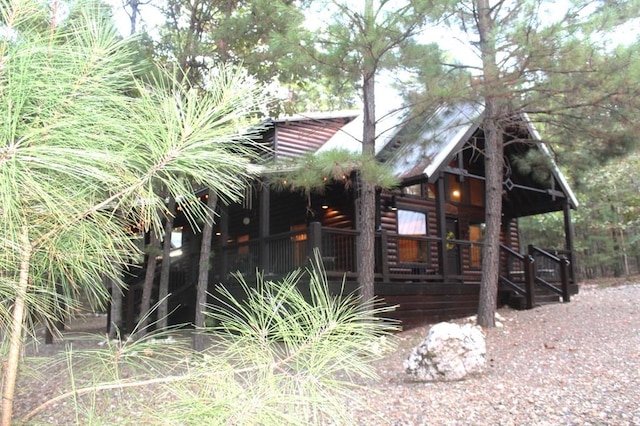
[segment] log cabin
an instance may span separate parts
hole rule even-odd
[[[392,314],[406,328],[422,323],[475,314],[478,306],[483,245],[485,203],[482,108],[472,105],[444,105],[417,121],[399,112],[388,114],[377,125],[376,154],[378,160],[387,164],[399,180],[397,188],[379,190],[376,197],[375,294],[387,303],[398,307]],[[330,282],[337,292],[345,280],[345,291],[357,291],[359,225],[357,203],[357,173],[329,182],[322,193],[307,195],[295,191],[274,190],[267,172],[247,190],[242,203],[220,206],[212,243],[212,264],[209,274],[210,291],[218,284],[234,287],[234,273],[242,273],[249,283],[258,270],[266,277],[276,279],[295,269],[307,266],[312,252],[319,249]],[[578,290],[573,267],[573,241],[570,211],[578,206],[577,200],[534,126],[524,113],[512,118],[505,130],[504,165],[499,302],[524,310],[551,301],[568,301]],[[361,149],[362,117],[357,111],[302,115],[265,121],[256,140],[269,160],[280,160],[339,147],[357,151]],[[180,320],[192,321],[201,235],[177,217],[176,222],[177,250],[171,266],[171,305],[184,314]],[[518,231],[519,217],[563,211],[565,241],[561,248],[522,247]],[[137,297],[134,284],[127,296],[127,327],[132,327]],[[201,190],[202,198],[208,197],[206,190]]]

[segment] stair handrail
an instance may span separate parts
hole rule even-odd
[[[534,245],[529,245],[529,252],[532,256],[534,251],[556,262],[560,263],[562,259],[562,258],[559,257],[542,248],[538,247]]]
[[[510,247],[505,245],[501,243],[500,246],[501,249],[505,251],[522,261],[524,261],[525,255],[522,254],[516,251]]]
[[[558,263],[560,272],[561,289],[559,289],[550,283],[540,277],[535,277],[536,282],[538,282],[560,295],[565,303],[570,301],[569,280],[569,271],[568,269],[571,262],[568,258],[557,256],[544,249],[533,245],[528,246],[530,256],[534,256],[535,252],[553,261]]]
[[[526,309],[532,309],[535,303],[535,293],[534,288],[535,284],[534,271],[533,265],[535,261],[533,256],[520,253],[509,247],[503,244],[500,244],[500,249],[505,251],[507,254],[512,256],[522,263],[524,278],[524,288],[521,287],[509,278],[504,276],[501,273],[499,278],[501,282],[520,294],[525,298]]]

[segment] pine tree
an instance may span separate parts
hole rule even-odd
[[[254,112],[258,90],[246,81],[237,70],[221,68],[212,82],[212,90],[204,96],[187,86],[157,83],[151,87],[135,77],[131,46],[118,36],[104,8],[91,3],[78,2],[63,21],[36,0],[2,2],[2,35],[0,39],[0,141],[0,193],[2,233],[0,259],[3,272],[0,289],[11,310],[0,312],[4,335],[9,337],[9,351],[4,368],[2,425],[10,424],[17,369],[23,340],[33,317],[55,324],[62,314],[72,314],[82,292],[95,304],[105,303],[109,296],[102,283],[105,278],[122,285],[120,266],[129,264],[139,253],[130,231],[132,227],[160,230],[166,201],[153,190],[158,184],[180,203],[191,222],[205,220],[211,213],[197,201],[192,182],[203,184],[232,199],[241,197],[241,182],[250,176],[248,140],[241,131],[247,116]]]

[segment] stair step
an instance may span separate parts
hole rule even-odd
[[[552,292],[542,289],[537,289],[534,300],[534,304],[537,306],[556,303],[559,303],[561,300],[560,296]],[[518,310],[526,310],[526,300],[524,296],[514,292],[510,294],[507,304],[512,308]]]

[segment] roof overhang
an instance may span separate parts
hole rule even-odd
[[[553,155],[547,145],[543,142],[539,133],[526,113],[521,113],[523,119],[527,126],[529,132],[535,141],[538,147],[549,159],[552,166],[552,172],[570,202],[571,207],[575,209],[580,205],[575,194],[571,189],[566,179],[556,163]]]

